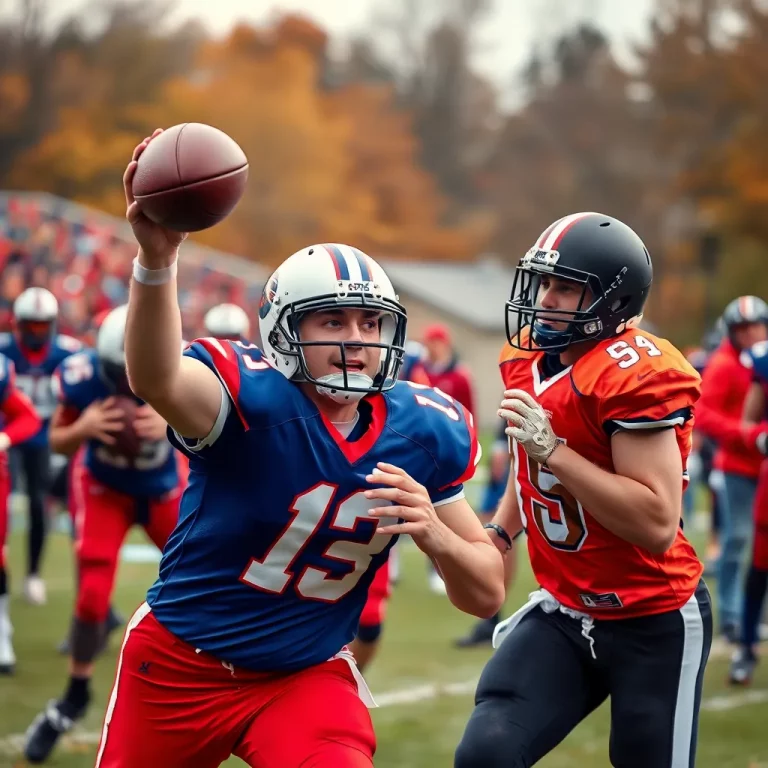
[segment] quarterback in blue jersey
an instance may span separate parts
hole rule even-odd
[[[376,740],[365,704],[373,702],[345,646],[353,638],[369,585],[399,533],[407,533],[441,568],[451,600],[462,610],[491,616],[504,599],[502,561],[464,497],[462,482],[472,474],[479,451],[472,420],[460,405],[430,389],[397,382],[407,318],[385,273],[377,263],[353,247],[334,245],[308,247],[287,259],[265,285],[259,311],[262,351],[251,345],[202,339],[180,356],[181,324],[175,276],[180,235],[150,222],[132,199],[131,182],[144,141],[124,175],[129,219],[141,248],[134,264],[126,336],[126,357],[131,387],[162,414],[174,430],[176,443],[190,458],[190,483],[182,501],[179,522],[164,553],[158,580],[128,626],[97,757],[99,768],[147,764],[174,767],[214,768],[233,753],[250,766],[370,768]]]
[[[768,586],[768,460],[762,461],[754,503],[754,528],[752,560],[745,579],[740,639],[732,657],[729,676],[730,683],[734,685],[746,685],[751,682],[758,659],[756,652],[759,640],[759,627]],[[768,342],[760,342],[741,354],[741,363],[752,370],[753,380],[744,404],[743,419],[747,430],[756,435],[756,444],[764,455],[768,454],[768,424],[766,420],[768,409]]]
[[[137,399],[128,388],[123,354],[126,306],[112,310],[99,329],[96,347],[68,357],[56,373],[59,403],[52,417],[50,435],[52,448],[65,455],[74,455],[70,493],[71,512],[75,522],[75,549],[77,572],[77,592],[69,642],[69,682],[63,697],[49,704],[30,727],[25,746],[26,759],[38,763],[45,760],[62,734],[84,715],[90,700],[90,682],[95,658],[104,646],[109,608],[121,546],[132,525],[139,524],[161,551],[177,521],[183,474],[177,466],[185,461],[168,443],[165,421],[149,406]]]
[[[56,322],[58,314],[58,303],[52,292],[40,287],[30,287],[19,295],[13,304],[13,332],[0,334],[0,352],[12,360],[16,373],[16,386],[30,398],[43,422],[38,432],[28,440],[14,449],[19,459],[19,466],[24,476],[29,499],[28,570],[24,588],[25,597],[33,604],[42,604],[46,602],[45,584],[39,575],[46,531],[45,520],[45,507],[50,481],[50,452],[48,444],[48,425],[55,406],[55,398],[52,388],[52,379],[55,369],[66,357],[80,350],[81,344],[71,337],[56,333]]]

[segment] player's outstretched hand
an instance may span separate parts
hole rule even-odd
[[[119,408],[115,406],[115,398],[109,397],[104,400],[94,402],[85,409],[81,415],[79,422],[84,435],[89,438],[98,440],[106,445],[113,445],[115,441],[114,434],[120,431],[124,425],[124,412]]]
[[[167,432],[167,422],[150,405],[146,404],[137,409],[136,415],[133,424],[137,436],[143,440],[158,441],[165,439]]]
[[[435,551],[444,539],[447,528],[438,517],[425,487],[421,485],[402,469],[387,463],[379,462],[373,473],[367,476],[367,481],[375,485],[385,486],[366,491],[365,496],[369,499],[379,499],[389,501],[393,505],[369,509],[369,516],[376,518],[401,518],[403,522],[378,526],[375,533],[384,535],[405,534],[410,535],[419,548],[427,554]]]
[[[151,141],[162,133],[162,129],[156,129],[150,137],[146,137],[134,150],[131,160],[124,173],[123,180],[124,191],[127,205],[126,217],[131,225],[134,234],[144,255],[145,266],[149,268],[162,268],[170,265],[176,257],[176,251],[187,235],[164,227],[151,221],[141,210],[133,195],[132,186],[133,180],[138,164],[138,159]]]
[[[498,415],[507,421],[509,425],[505,430],[506,434],[516,440],[531,458],[542,464],[547,461],[559,443],[550,423],[549,419],[541,405],[529,394],[523,390],[514,389],[505,391]]]

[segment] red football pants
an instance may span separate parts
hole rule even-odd
[[[107,710],[96,762],[96,768],[191,768],[216,768],[233,753],[253,768],[372,768],[376,740],[368,711],[358,694],[357,685],[347,662],[338,658],[292,674],[258,673],[228,666],[180,640],[158,623],[145,603],[129,622],[118,662],[116,678]]]
[[[753,561],[754,567],[763,570],[768,570],[768,458],[762,462],[754,504],[754,528]]]
[[[78,572],[78,582],[75,615],[81,621],[99,623],[107,619],[121,547],[128,532],[136,522],[137,502],[135,498],[113,490],[96,481],[82,463],[78,462],[72,470],[70,490],[70,504],[74,514],[75,534],[75,548]],[[182,489],[178,488],[165,496],[150,501],[148,520],[143,526],[148,536],[161,551],[177,522]]]
[[[8,467],[8,463],[5,457],[0,457],[0,570],[5,570],[7,554],[6,550],[7,546],[7,538],[9,527],[9,515],[10,515],[8,502],[10,491],[10,475]]]

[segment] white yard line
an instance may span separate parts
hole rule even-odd
[[[402,705],[407,705],[448,696],[463,696],[473,694],[478,680],[473,679],[460,682],[441,684],[424,684],[382,693],[374,696],[380,708]],[[714,696],[706,699],[702,702],[702,710],[720,712],[768,702],[768,690],[757,689],[737,693]],[[63,739],[60,747],[69,752],[76,751],[79,746],[96,745],[100,737],[100,731],[75,731]],[[22,752],[25,734],[14,734],[0,739],[0,754],[17,755]]]

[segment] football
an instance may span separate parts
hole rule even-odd
[[[248,161],[241,147],[225,133],[209,125],[198,123],[185,123],[168,128],[151,141],[140,156],[132,184],[133,195],[143,213],[151,220],[174,231],[189,232],[204,230],[222,221],[235,207],[244,193],[248,175]]]
[[[141,440],[136,433],[133,424],[139,405],[134,398],[123,395],[118,395],[114,397],[116,407],[124,413],[124,425],[122,430],[114,434],[116,443],[106,447],[110,453],[130,459],[134,459],[139,455],[141,448]]]

